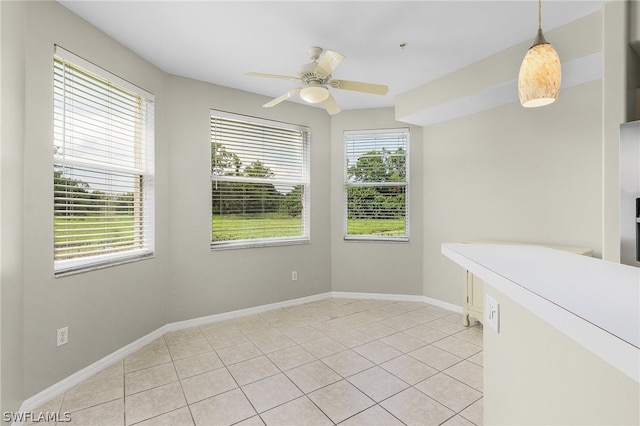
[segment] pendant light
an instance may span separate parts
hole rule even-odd
[[[518,81],[518,91],[521,104],[525,107],[537,107],[547,105],[555,101],[558,96],[561,82],[561,67],[559,57],[552,45],[546,41],[543,35],[541,25],[541,0],[539,0],[538,10],[539,18],[538,22],[539,26],[537,34],[531,47],[526,54],[524,58],[520,69]]]

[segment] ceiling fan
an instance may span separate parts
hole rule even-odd
[[[327,112],[332,115],[342,111],[329,91],[328,86],[335,89],[342,89],[380,95],[385,95],[388,91],[388,87],[384,85],[354,81],[333,79],[331,74],[344,58],[343,54],[327,49],[320,59],[323,48],[313,46],[308,50],[312,61],[302,66],[297,77],[263,73],[249,72],[245,75],[301,81],[303,85],[284,94],[263,105],[265,107],[272,107],[288,99],[292,96],[299,93],[302,99],[310,103],[322,103]]]

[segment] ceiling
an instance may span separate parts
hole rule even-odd
[[[393,107],[396,96],[514,45],[533,39],[537,29],[538,2],[534,0],[490,1],[481,0],[463,1],[231,1],[57,1],[167,73],[191,78],[272,97],[276,97],[300,85],[294,81],[245,76],[248,71],[296,76],[301,65],[310,62],[308,50],[313,45],[340,52],[347,56],[333,73],[333,78],[389,85],[389,93],[383,96],[333,89],[332,93],[342,109]],[[545,0],[542,5],[542,25],[545,32],[599,10],[607,0]],[[297,96],[290,101],[303,102]]]

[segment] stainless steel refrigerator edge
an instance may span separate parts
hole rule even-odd
[[[620,129],[620,251],[621,263],[640,267],[640,121],[621,124]]]

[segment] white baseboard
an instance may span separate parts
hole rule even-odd
[[[420,302],[439,307],[452,312],[461,314],[464,309],[460,306],[452,304],[435,299],[420,295],[385,294],[383,293],[367,293],[345,292],[335,292],[336,291],[330,293],[333,298],[356,298],[361,299],[386,300],[416,302]]]
[[[120,361],[169,332],[208,324],[220,321],[246,316],[268,311],[312,302],[331,298],[331,292],[280,302],[228,312],[182,321],[167,324],[95,362],[40,392],[24,401],[20,408],[19,412],[31,412],[45,403],[58,396],[116,362]],[[15,422],[13,426],[19,426]]]
[[[31,412],[45,403],[58,396],[64,393],[73,387],[99,372],[105,368],[121,360],[162,336],[166,333],[166,325],[156,330],[125,346],[71,375],[24,401],[20,408],[19,412]]]
[[[330,292],[281,302],[280,302],[228,312],[167,324],[129,344],[71,375],[24,401],[20,408],[20,412],[31,412],[52,399],[60,395],[114,363],[120,361],[169,332],[208,324],[229,319],[237,318],[282,308],[333,298],[350,298],[418,302],[424,302],[453,312],[462,313],[462,307],[422,296],[416,295],[382,294],[374,293]],[[14,426],[20,426],[14,422]]]
[[[413,302],[424,302],[424,296],[414,295],[391,294],[377,293],[369,293],[347,292],[331,292],[332,297],[337,298],[352,298],[359,299],[382,300],[402,301]]]
[[[426,303],[432,305],[457,313],[462,314],[463,312],[463,307],[453,304],[442,301],[424,296],[422,296],[422,300]]]
[[[331,293],[325,293],[316,295],[280,302],[228,312],[177,322],[171,323],[165,326],[166,332],[179,330],[192,327],[204,325],[225,320],[256,314],[268,311],[327,299],[332,297]]]

